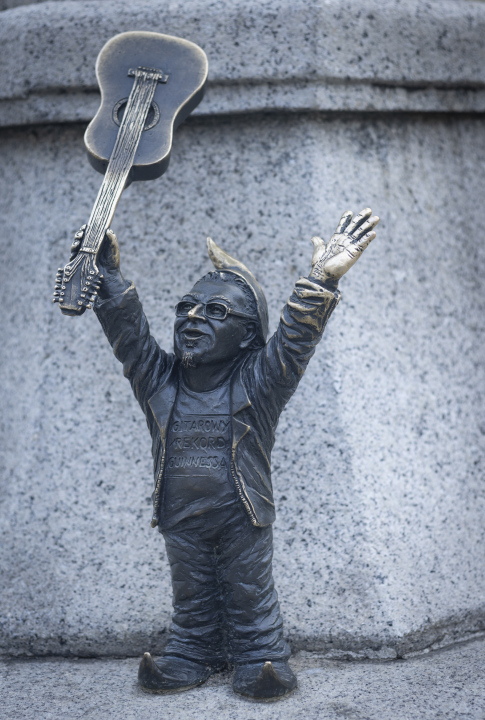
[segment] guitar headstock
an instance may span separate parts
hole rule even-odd
[[[58,302],[61,310],[65,315],[77,316],[83,314],[86,309],[91,309],[98,293],[103,277],[100,273],[95,261],[95,255],[92,250],[81,248],[64,268],[59,268],[56,275],[56,281],[53,299],[54,303]]]

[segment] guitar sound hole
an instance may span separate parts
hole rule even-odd
[[[159,122],[160,116],[160,111],[157,104],[154,100],[151,104],[143,130],[146,131],[152,128]],[[120,126],[124,115],[128,98],[125,98],[121,100],[114,106],[112,115],[114,123],[118,126]]]

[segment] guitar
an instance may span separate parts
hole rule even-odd
[[[105,175],[82,239],[81,246],[65,267],[58,269],[53,302],[58,302],[63,314],[75,316],[83,314],[87,308],[91,308],[102,280],[97,264],[98,253],[123,191],[132,181],[156,179],[166,171],[170,159],[173,131],[202,100],[209,65],[205,53],[195,44],[183,39],[152,32],[126,32],[111,38],[103,48],[97,58],[96,73],[101,92],[101,106],[86,131],[84,139],[90,163],[98,171]]]

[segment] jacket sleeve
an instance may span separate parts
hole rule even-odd
[[[116,357],[123,365],[123,372],[130,382],[134,393],[147,418],[151,417],[149,410],[148,401],[160,385],[173,357],[162,350],[150,333],[149,325],[134,285],[128,283],[124,292],[114,297],[96,302],[94,309]]]
[[[264,401],[267,409],[272,408],[273,414],[270,422],[275,423],[281,411],[295,390],[322,336],[328,320],[340,299],[340,292],[331,290],[313,280],[306,278],[299,278],[291,295],[282,311],[279,326],[264,348],[259,351],[254,367],[254,380],[260,400]]]

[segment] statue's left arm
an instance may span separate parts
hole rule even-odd
[[[342,215],[336,231],[327,244],[319,237],[312,238],[314,249],[309,277],[299,279],[282,312],[279,327],[260,354],[254,368],[256,381],[260,390],[272,400],[270,404],[278,414],[294,392],[322,336],[328,320],[340,299],[339,280],[357,260],[376,235],[374,228],[379,220],[368,207],[355,217],[349,210]]]

